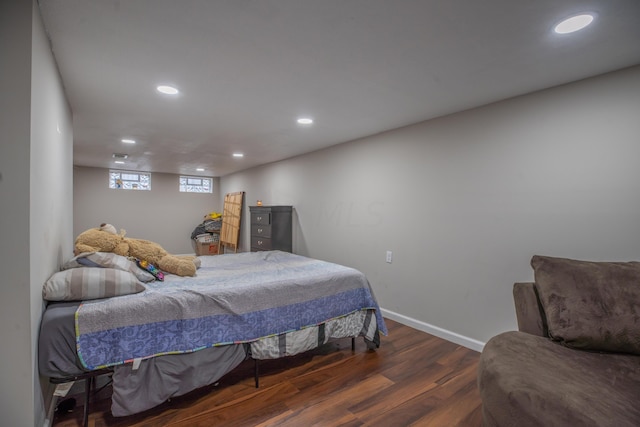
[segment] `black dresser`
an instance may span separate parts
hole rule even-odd
[[[292,252],[292,206],[250,206],[251,238],[251,252],[270,250],[278,250]]]

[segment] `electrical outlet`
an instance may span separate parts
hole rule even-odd
[[[392,251],[387,251],[386,254],[386,262],[388,263],[392,263]]]

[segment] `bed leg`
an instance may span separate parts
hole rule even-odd
[[[351,341],[351,345],[352,351],[355,351],[355,337],[352,337]]]
[[[254,359],[254,369],[255,387],[258,388],[259,388],[259,363],[258,359]]]
[[[53,420],[55,416],[55,412],[58,402],[58,396],[55,395],[55,391],[54,389],[54,393],[51,397],[51,399],[47,413],[47,416],[45,421],[45,425],[53,425]]]
[[[83,422],[83,426],[86,427],[88,426],[89,404],[91,387],[92,387],[94,376],[90,376],[85,379],[85,394],[84,399]]]

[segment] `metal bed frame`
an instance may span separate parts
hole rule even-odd
[[[49,383],[56,385],[84,380],[85,385],[84,396],[83,421],[83,426],[87,427],[88,423],[90,396],[92,388],[95,388],[95,380],[98,376],[109,375],[113,373],[112,369],[107,368],[88,372],[82,374],[60,378],[50,378]],[[57,404],[58,396],[54,393],[51,407],[55,408]],[[53,416],[51,416],[51,421],[53,421]]]
[[[59,378],[50,378],[49,383],[56,385],[79,381],[83,380],[85,385],[84,394],[84,398],[83,419],[82,423],[83,427],[87,427],[88,425],[89,408],[92,388],[95,388],[95,379],[100,376],[113,374],[113,369],[109,368],[105,368],[77,375]],[[249,344],[245,344],[247,359],[254,359],[254,375],[255,387],[259,389],[259,359],[256,359],[251,356],[250,348]],[[50,407],[56,408],[58,397],[54,392],[53,400]],[[356,337],[351,337],[351,347],[352,351],[355,351],[355,341]],[[95,392],[101,391],[100,390],[110,383],[107,383]],[[52,416],[51,421],[54,420]],[[368,347],[371,346],[367,343]]]

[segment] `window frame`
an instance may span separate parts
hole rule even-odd
[[[210,177],[197,176],[187,175],[179,175],[179,183],[178,188],[180,193],[203,194],[213,194],[213,179]],[[200,184],[196,183],[190,183],[189,180],[195,180],[200,181]],[[208,182],[208,190],[206,189],[206,185],[203,184],[204,181]],[[194,190],[199,187],[202,190]],[[183,184],[183,179],[185,181]]]
[[[109,189],[122,190],[151,191],[151,173],[149,172],[132,171],[128,170],[109,169],[109,184],[108,182]],[[138,175],[138,180],[127,179],[134,175]],[[142,182],[141,176],[147,177],[147,183]],[[118,180],[122,181],[119,187],[118,185]],[[118,173],[117,177],[113,176]]]

